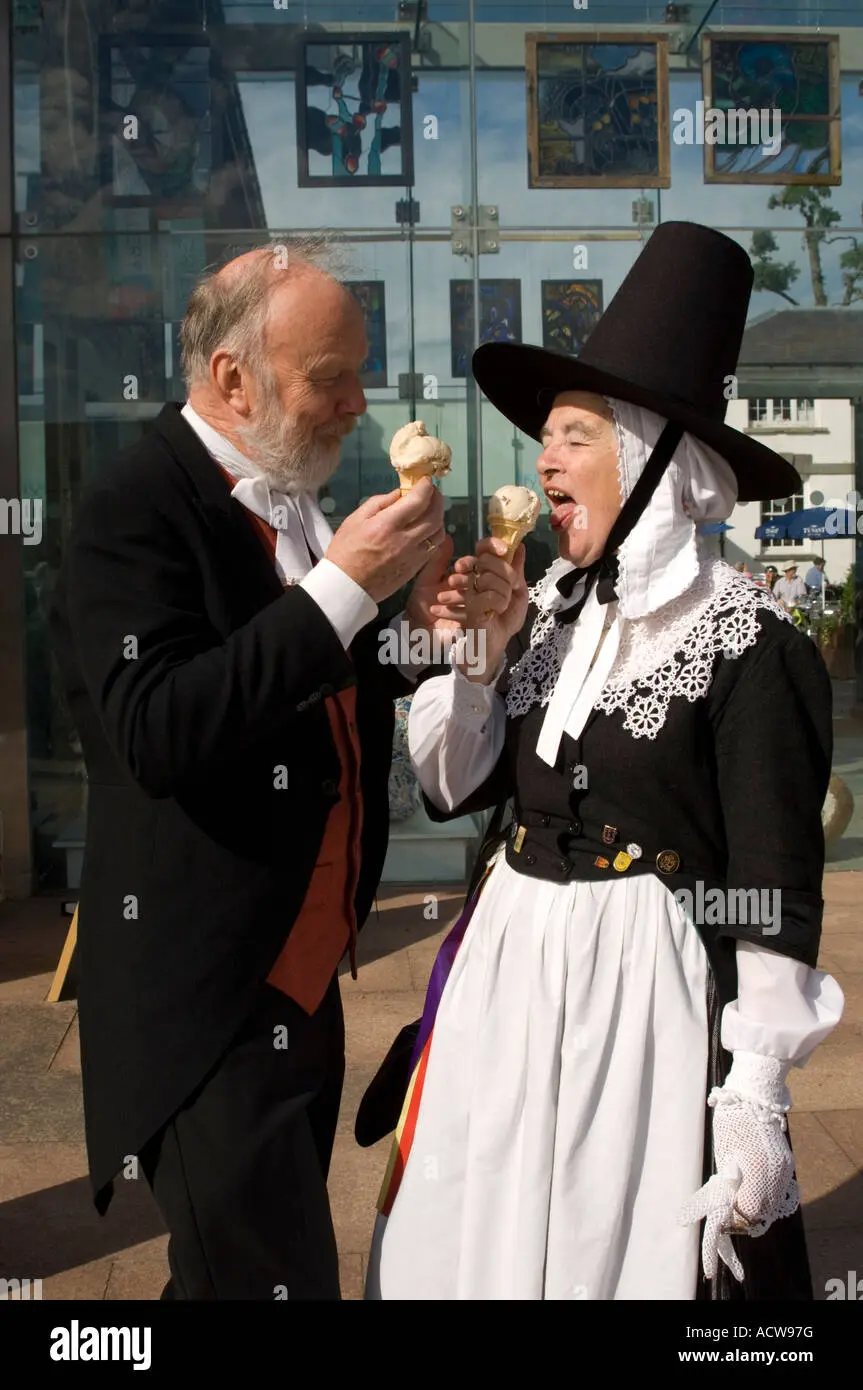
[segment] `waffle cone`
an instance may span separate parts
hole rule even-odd
[[[434,478],[435,475],[433,467],[424,472],[416,471],[409,471],[399,472],[400,493],[403,498],[418,482],[427,477]]]
[[[504,558],[508,563],[512,563],[516,550],[526,534],[532,529],[529,525],[496,517],[488,526],[492,537],[504,541],[509,548]]]

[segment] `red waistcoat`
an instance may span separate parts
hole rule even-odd
[[[356,930],[355,895],[359,870],[363,808],[360,781],[360,747],[356,724],[356,685],[325,699],[325,706],[341,766],[338,802],[331,808],[318,857],[301,910],[266,981],[290,997],[310,1015],[317,1009],[346,949],[350,952],[352,978],[356,979]],[[277,532],[251,511],[248,515],[275,562]]]

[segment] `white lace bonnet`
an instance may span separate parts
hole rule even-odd
[[[685,432],[649,503],[618,552],[619,576],[616,585],[617,603],[599,605],[594,587],[573,630],[537,744],[537,754],[553,767],[563,732],[577,739],[611,671],[620,643],[622,622],[645,618],[686,592],[699,574],[700,551],[696,527],[700,522],[725,520],[734,508],[738,492],[736,477],[726,459]],[[616,398],[605,397],[613,413],[618,442],[618,472],[622,502],[627,501],[667,421],[656,413]],[[540,610],[550,614],[566,606],[556,589],[556,583],[573,565],[561,559],[552,566],[534,598]]]

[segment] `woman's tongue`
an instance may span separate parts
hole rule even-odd
[[[576,505],[570,498],[563,501],[556,501],[551,504],[552,508],[550,519],[551,528],[555,531],[565,529],[570,523],[576,510]]]

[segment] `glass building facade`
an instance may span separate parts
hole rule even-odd
[[[368,406],[324,499],[334,526],[365,497],[391,488],[388,441],[399,426],[416,417],[453,446],[447,518],[460,554],[483,532],[483,499],[503,483],[533,479],[539,449],[481,401],[469,372],[477,343],[495,337],[576,350],[659,221],[685,219],[718,227],[747,247],[759,276],[751,308],[754,351],[741,360],[735,421],[741,428],[815,430],[822,400],[845,402],[848,441],[838,462],[812,465],[863,486],[863,8],[859,0],[748,0],[744,3],[618,3],[614,0],[363,0],[0,0],[0,580],[0,809],[7,894],[75,888],[87,791],[79,747],[58,690],[44,618],[78,496],[89,478],[143,432],[166,400],[184,400],[177,333],[191,285],[202,269],[253,246],[325,227],[338,234],[367,317],[371,352],[363,374]],[[544,521],[529,548],[530,569],[538,575],[554,554]],[[730,128],[732,111],[778,113],[780,140],[769,126]],[[435,846],[429,842],[421,877],[435,877]],[[820,330],[794,333],[813,309]]]

